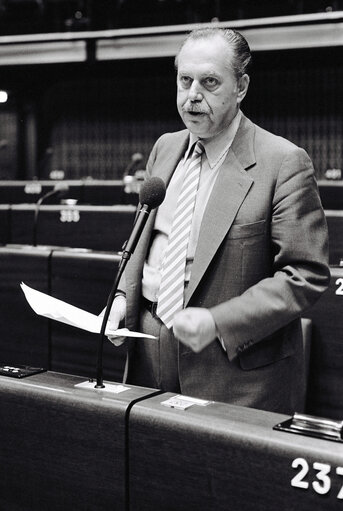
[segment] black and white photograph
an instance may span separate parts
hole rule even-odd
[[[0,511],[340,511],[343,505],[343,0],[0,0],[0,462]]]

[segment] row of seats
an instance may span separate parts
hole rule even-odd
[[[66,511],[108,511],[210,511],[289,511],[299,509],[303,511],[339,510],[342,467],[342,459],[336,442],[289,433],[274,428],[288,420],[288,416],[214,402],[205,402],[147,388],[105,383],[105,390],[94,389],[94,384],[80,377],[47,371],[21,380],[0,376],[0,462],[4,468],[0,481],[1,509],[15,511]]]
[[[90,249],[100,251],[120,251],[132,228],[136,209],[134,205],[100,206],[87,206],[77,205],[73,206],[53,205],[41,206],[36,225],[34,221],[36,208],[34,204],[6,205],[0,205],[0,244],[31,244],[64,246]],[[343,254],[343,210],[325,210],[329,230],[330,250],[330,264],[339,264]]]
[[[136,204],[139,196],[132,190],[138,188],[133,183],[124,185],[123,181],[119,180],[86,180],[74,180],[52,181],[47,180],[37,181],[32,181],[0,180],[0,204],[9,204],[36,203],[39,198],[52,191],[57,186],[64,185],[67,189],[64,193],[64,197],[76,200],[81,204],[105,205],[126,204]],[[49,203],[58,203],[61,198],[57,197],[49,199]]]
[[[72,206],[44,205],[40,209],[39,214],[35,223],[36,206],[32,204],[23,205],[0,205],[0,244],[28,244],[64,246],[78,248],[83,248],[101,251],[120,251],[132,228],[136,211],[136,207],[132,205],[101,206],[84,206],[80,205]]]
[[[0,311],[2,330],[0,341],[1,363],[40,366],[56,371],[89,377],[95,375],[97,339],[95,335],[36,315],[28,305],[19,286],[21,281],[36,289],[68,302],[92,313],[99,314],[104,306],[117,270],[119,259],[118,255],[76,250],[40,248],[23,246],[0,246],[0,300],[2,304]],[[306,411],[316,415],[336,418],[343,415],[343,399],[341,391],[343,368],[343,360],[340,342],[343,331],[343,317],[341,313],[343,296],[343,267],[332,267],[330,287],[313,308],[303,316],[312,321],[312,333],[306,347],[306,351],[309,355],[309,377],[307,383]],[[126,347],[114,348],[111,343],[105,342],[104,373],[107,378],[113,381],[121,381],[125,365]]]
[[[133,193],[131,188],[135,185],[124,185],[122,180],[85,180],[51,181],[8,181],[0,180],[0,204],[11,204],[32,203],[37,202],[40,197],[53,190],[56,185],[63,183],[69,187],[67,194],[68,198],[76,199],[81,204],[105,205],[124,204],[137,204],[137,193]],[[319,180],[318,185],[323,207],[329,210],[336,210],[343,209],[343,181],[339,181]]]

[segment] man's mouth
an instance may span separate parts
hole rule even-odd
[[[188,114],[192,116],[196,116],[194,117],[198,116],[205,115],[205,112],[199,111],[190,111],[186,110],[188,111],[184,111]]]

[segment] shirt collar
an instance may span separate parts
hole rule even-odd
[[[241,110],[238,110],[236,115],[228,127],[223,130],[215,136],[209,139],[201,139],[202,144],[203,143],[210,168],[214,168],[218,162],[228,151],[233,141],[238,130],[242,115]],[[193,146],[195,142],[200,139],[195,135],[190,133],[189,145],[186,152],[186,159],[189,155],[189,151]]]

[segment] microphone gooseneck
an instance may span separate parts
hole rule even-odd
[[[127,263],[136,247],[148,218],[151,210],[157,208],[163,202],[166,191],[165,182],[160,178],[156,177],[152,177],[145,181],[141,188],[139,196],[140,202],[140,208],[137,214],[131,234],[124,246],[122,256],[119,264],[118,271],[108,298],[102,322],[99,340],[97,358],[97,380],[95,388],[104,388],[103,379],[103,365],[102,361],[103,355],[103,346],[106,327],[113,302],[118,286],[120,280]]]
[[[131,157],[131,161],[129,163],[126,167],[123,173],[123,179],[133,171],[137,166],[137,165],[143,161],[143,156],[141,153],[137,152],[138,153],[133,153]]]
[[[37,233],[38,217],[40,209],[40,207],[44,201],[48,198],[53,196],[56,195],[64,194],[69,191],[69,186],[65,183],[62,182],[55,184],[54,188],[40,197],[36,203],[35,212],[34,211],[33,230],[33,246],[37,246]]]

